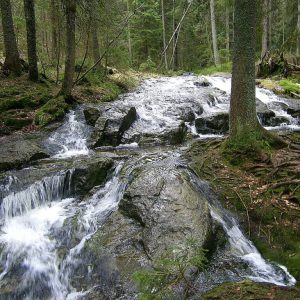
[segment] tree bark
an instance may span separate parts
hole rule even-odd
[[[162,20],[163,37],[163,46],[165,50],[166,48],[166,36],[165,19],[164,4],[164,0],[161,0],[161,4]],[[167,71],[168,67],[168,62],[167,55],[167,51],[164,51],[164,56],[165,68]]]
[[[51,48],[51,55],[53,60],[57,60],[58,58],[58,17],[57,15],[59,8],[57,1],[58,0],[51,0],[50,4],[51,16],[51,41],[52,39]]]
[[[28,53],[29,71],[29,79],[35,81],[37,81],[39,76],[38,75],[37,55],[36,44],[36,30],[35,13],[34,0],[24,0],[24,7],[26,23],[27,37],[27,49]]]
[[[263,10],[262,29],[262,42],[261,59],[263,59],[264,58],[266,54],[269,50],[269,18],[268,14],[269,6],[269,0],[264,0],[263,3]]]
[[[298,36],[297,37],[297,55],[300,56],[300,0],[298,0],[298,14],[297,29]]]
[[[64,78],[62,87],[61,94],[65,96],[66,99],[70,99],[72,95],[73,80],[75,71],[75,32],[76,10],[76,0],[66,0],[66,54],[65,67]]]
[[[92,35],[92,44],[93,58],[95,64],[99,59],[100,57],[100,50],[98,36],[98,28],[96,20],[93,20],[92,25],[91,31]]]
[[[11,71],[15,75],[20,77],[22,70],[20,58],[17,46],[16,37],[13,24],[13,20],[10,0],[0,0],[0,5],[2,20],[2,24],[4,40],[5,54],[5,60],[3,68],[5,70]]]
[[[229,8],[230,7],[226,6],[225,16],[226,20],[226,48],[228,57],[228,61],[229,61],[230,45],[230,17]]]
[[[131,34],[131,30],[130,21],[128,21],[127,30],[128,44],[128,48],[129,62],[130,68],[132,65],[133,58],[132,55],[132,49]],[[130,13],[130,7],[129,0],[127,0],[127,14],[129,17]]]
[[[215,65],[219,65],[220,63],[219,53],[218,49],[217,36],[216,28],[215,13],[215,4],[214,0],[210,0],[210,4],[211,20],[212,39],[213,45],[214,61]]]
[[[233,55],[232,87],[231,91],[230,110],[230,140],[249,141],[251,136],[255,136],[262,128],[258,121],[256,113],[255,80],[255,59],[256,37],[255,31],[256,25],[256,0],[240,0],[235,2],[235,21],[234,25],[235,31]]]

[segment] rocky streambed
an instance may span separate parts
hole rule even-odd
[[[204,271],[191,268],[188,275],[194,287],[187,297],[193,299],[224,282],[235,282],[245,279],[282,285],[293,285],[295,280],[284,267],[265,260],[240,229],[236,217],[222,208],[216,194],[210,188],[208,184],[197,177],[190,168],[184,154],[195,139],[221,138],[228,131],[228,119],[230,78],[212,77],[180,76],[182,77],[149,79],[133,92],[123,95],[115,102],[97,106],[87,105],[78,107],[69,113],[62,125],[45,133],[9,137],[1,140],[0,211],[0,299],[136,299],[140,289],[133,280],[133,272],[153,268],[155,262],[171,249],[182,249],[186,247],[188,238],[196,241],[197,247],[207,249],[208,263]],[[257,89],[258,116],[264,126],[271,130],[299,130],[299,102],[277,97],[269,91]],[[182,281],[173,286],[177,299],[187,296],[187,285]]]

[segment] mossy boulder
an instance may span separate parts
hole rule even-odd
[[[52,122],[63,118],[68,107],[68,105],[65,101],[65,100],[63,96],[59,96],[55,98],[53,98],[50,100],[44,105],[36,111],[35,121],[36,125],[43,126],[44,126]]]
[[[260,283],[256,283],[251,281],[244,281],[237,283],[227,283],[223,284],[204,295],[198,300],[238,300],[242,299],[245,300],[262,299],[285,300],[291,300],[300,299],[300,290],[296,288],[290,288],[280,287],[269,284]]]
[[[83,110],[86,122],[88,125],[95,126],[97,120],[100,116],[100,112],[97,108],[91,107],[89,107]]]
[[[43,148],[41,144],[41,137],[33,134],[16,134],[9,136],[0,138],[0,171],[21,167],[27,164],[32,161],[40,159],[49,157],[48,153]]]

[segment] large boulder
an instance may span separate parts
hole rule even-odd
[[[136,109],[132,106],[130,109],[120,112],[110,119],[103,117],[98,118],[95,124],[95,129],[92,135],[91,140],[91,146],[95,147],[104,146],[116,146],[120,144],[123,136],[126,131],[130,128],[132,124],[136,121],[137,117]]]
[[[95,126],[95,124],[97,120],[100,116],[100,111],[97,109],[93,107],[89,107],[85,109],[84,108],[83,114],[84,112],[85,119],[87,124],[93,126]]]
[[[221,113],[219,114],[213,115],[208,117],[204,117],[198,118],[195,121],[195,126],[198,133],[206,134],[208,133],[219,134],[226,133],[229,129],[229,115],[226,113]]]
[[[92,160],[85,160],[77,162],[73,167],[73,171],[71,179],[71,193],[77,196],[83,196],[87,194],[92,188],[101,184],[105,181],[109,172],[114,164],[113,160],[105,157],[101,158],[102,157]]]
[[[49,157],[49,155],[46,151],[42,146],[41,137],[37,134],[16,134],[0,138],[0,171],[17,168],[21,167],[28,164],[29,162],[34,161],[40,159]]]
[[[119,206],[120,212],[126,216],[139,222],[143,227],[142,235],[145,248],[151,257],[157,257],[172,246],[181,247],[185,245],[187,236],[191,236],[197,240],[199,244],[204,246],[210,237],[211,229],[211,221],[209,208],[207,200],[201,196],[193,186],[187,173],[186,172],[175,169],[171,157],[169,161],[165,160],[164,163],[158,163],[150,164],[135,171],[136,177],[129,185]]]
[[[118,298],[133,299],[137,297],[138,289],[132,278],[133,272],[153,266],[153,261],[159,258],[168,250],[179,247],[186,247],[188,238],[192,238],[197,241],[199,246],[207,249],[213,240],[212,224],[208,202],[204,197],[200,195],[191,182],[189,175],[174,163],[174,156],[154,162],[143,163],[143,167],[135,169],[132,174],[133,179],[129,184],[124,196],[119,205],[119,209],[111,214],[109,218],[92,238],[87,241],[81,254],[81,263],[74,273],[72,284],[78,290],[92,286],[98,286],[89,295],[89,299],[114,299]]]

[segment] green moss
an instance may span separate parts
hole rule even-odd
[[[283,300],[293,300],[298,298],[300,291],[295,288],[289,288],[275,287],[269,284],[265,284],[257,283],[249,281],[244,281],[237,283],[227,283],[223,284],[204,295],[200,300],[242,300],[264,299]]]
[[[40,126],[44,126],[56,120],[63,118],[68,107],[63,97],[64,96],[58,96],[60,97],[53,98],[50,100],[44,105],[36,111],[35,122],[36,124]]]
[[[295,81],[287,79],[286,79],[279,81],[279,85],[284,89],[285,93],[290,94],[295,93],[299,95],[300,93],[300,84],[295,82]]]
[[[194,72],[200,75],[210,75],[216,73],[231,73],[232,69],[232,63],[230,62],[222,64],[221,64],[217,66],[211,66],[203,69],[197,70]]]
[[[101,100],[104,102],[109,102],[115,100],[121,93],[122,92],[119,86],[115,83],[111,81],[106,81],[101,85],[101,89],[103,89],[103,93],[104,93]]]
[[[33,120],[34,119],[28,118],[23,118],[25,119],[19,118],[6,118],[4,122],[5,125],[12,128],[13,129],[17,130],[22,129],[22,128],[31,124],[32,124]]]
[[[0,96],[0,98],[5,98],[15,96],[20,94],[20,92],[21,92],[19,88],[10,86],[3,86],[5,87],[1,87]]]

